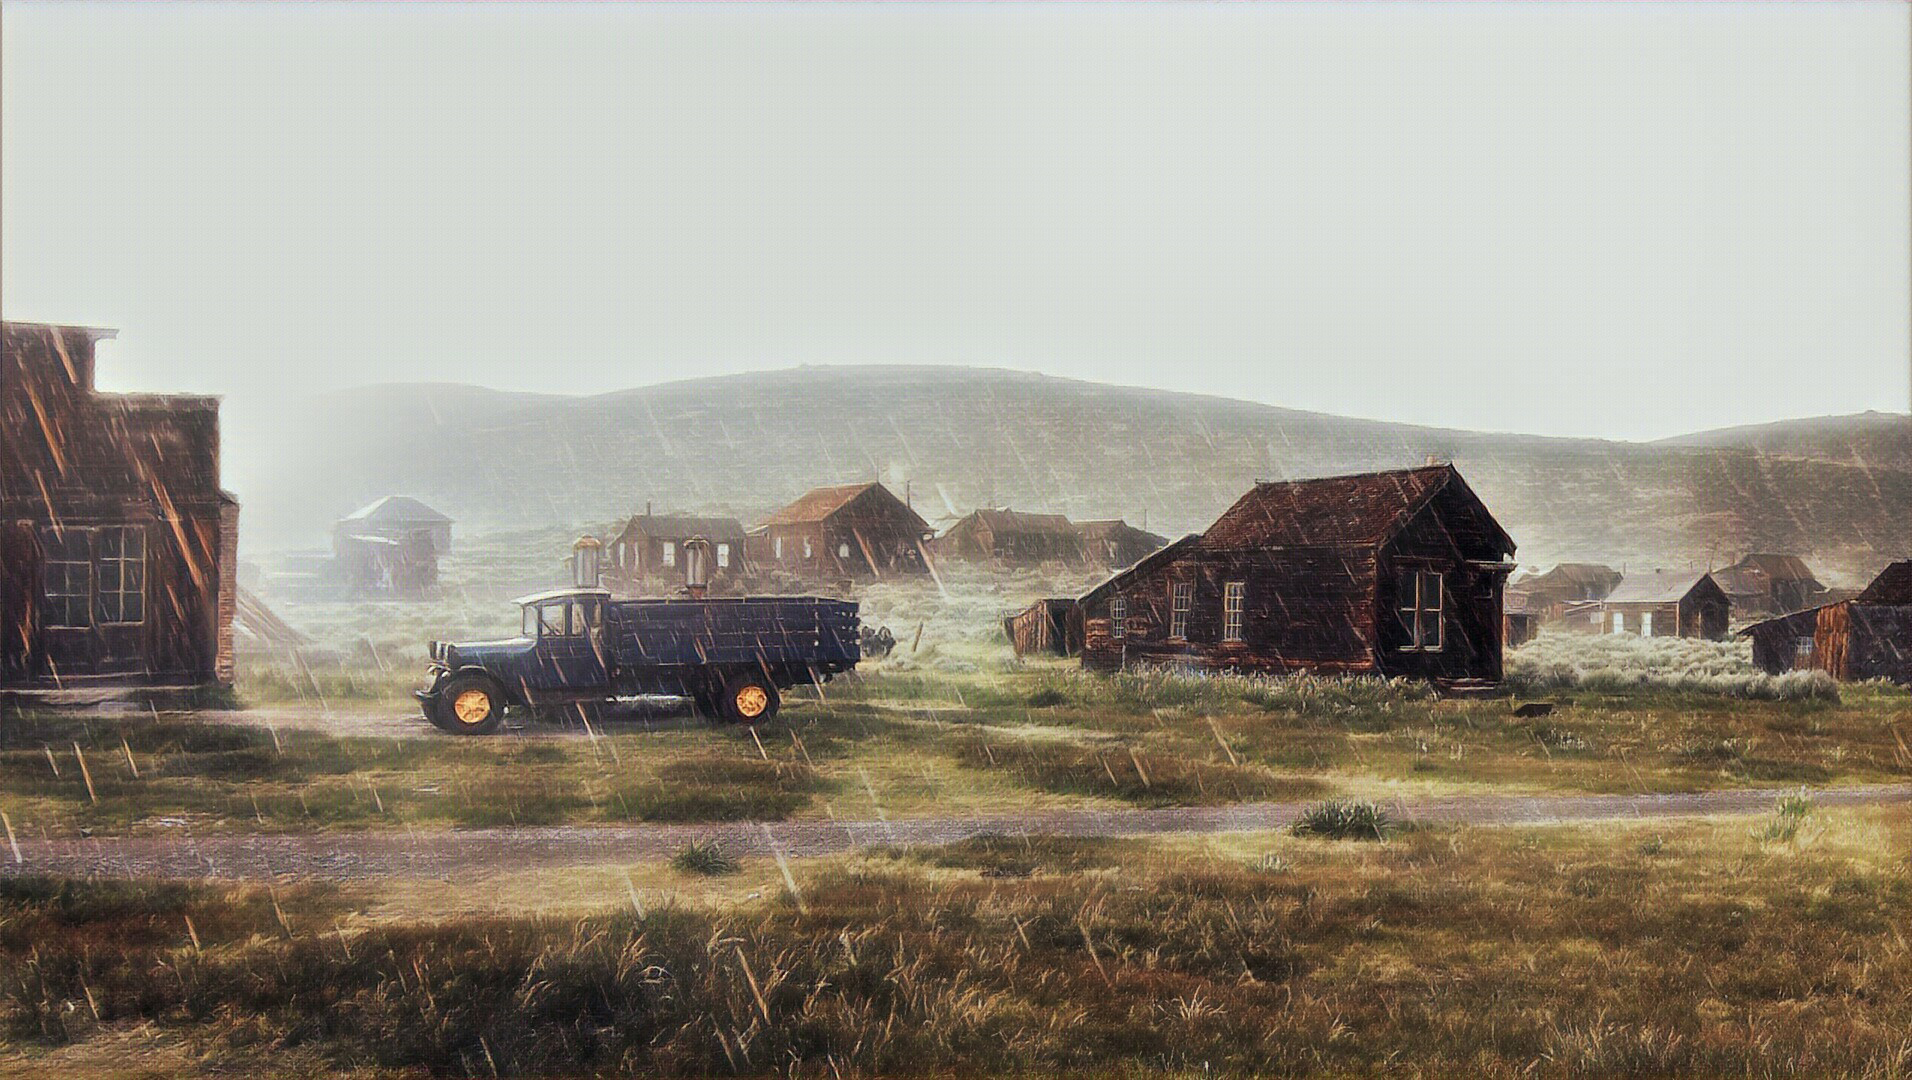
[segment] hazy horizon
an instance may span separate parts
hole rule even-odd
[[[1222,397],[1335,415],[1450,429],[1628,440],[1912,405],[1908,11],[1904,5],[902,5],[696,6],[56,5],[5,5],[0,260],[6,317],[118,327],[99,368],[103,388],[224,393],[241,423],[266,422],[275,401],[381,382],[447,382],[534,393],[592,394],[805,364],[983,367]]]

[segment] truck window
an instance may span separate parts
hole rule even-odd
[[[556,603],[546,605],[541,608],[542,637],[558,637],[566,635],[567,604]]]
[[[570,606],[569,633],[574,636],[583,636],[586,632],[585,622],[586,618],[585,606],[581,604],[574,604]]]
[[[538,635],[538,620],[537,607],[530,605],[525,605],[522,610],[522,636],[535,639]]]

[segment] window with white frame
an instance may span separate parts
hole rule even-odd
[[[772,541],[773,545],[773,558],[778,561],[782,561],[784,557],[784,539],[781,535],[773,537]]]
[[[721,569],[730,567],[730,545],[727,543],[718,543],[715,548],[717,566]]]
[[[85,628],[91,626],[92,567],[89,536],[83,529],[46,529],[42,531],[43,567],[43,591],[45,598],[45,625],[50,628]]]
[[[1240,642],[1244,640],[1243,632],[1245,601],[1245,582],[1229,582],[1224,585],[1223,622],[1223,640],[1227,642]]]
[[[802,541],[802,552],[804,560],[809,560],[814,558],[814,551],[811,537],[804,537]]]
[[[1611,633],[1616,634],[1624,633],[1625,629],[1625,617],[1624,612],[1618,611],[1613,611],[1611,619]]]
[[[1402,626],[1407,631],[1407,643],[1402,648],[1414,651],[1437,651],[1443,647],[1444,581],[1441,572],[1407,571],[1400,576],[1397,603]]]
[[[1184,640],[1187,636],[1190,613],[1192,609],[1193,582],[1174,582],[1171,587],[1171,616],[1169,637]]]
[[[847,559],[850,555],[850,545],[846,542],[840,542],[838,547],[837,554],[839,559]]]
[[[98,617],[102,623],[134,624],[143,622],[145,617],[145,532],[140,526],[113,526],[97,530],[95,541],[95,563]]]
[[[1126,624],[1128,616],[1128,603],[1125,595],[1117,594],[1110,601],[1111,636],[1115,638],[1122,638],[1126,636]]]
[[[671,541],[664,541],[661,546],[662,558],[662,564],[666,567],[674,567],[676,563],[676,544]]]

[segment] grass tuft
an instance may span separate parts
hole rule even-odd
[[[727,853],[716,840],[700,841],[693,839],[680,848],[670,859],[670,865],[679,871],[702,876],[721,876],[739,873],[742,869],[741,861]]]
[[[1331,800],[1308,807],[1290,829],[1296,836],[1315,836],[1329,839],[1382,840],[1395,826],[1387,812],[1373,802],[1350,800]]]

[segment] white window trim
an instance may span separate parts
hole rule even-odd
[[[1128,604],[1126,595],[1117,594],[1110,600],[1111,638],[1121,639],[1127,636],[1126,624],[1128,616]]]
[[[1241,643],[1245,641],[1245,597],[1246,587],[1243,581],[1225,582],[1223,594],[1223,629],[1222,640],[1226,643]]]
[[[1445,584],[1445,572],[1415,569],[1403,571],[1411,577],[1413,592],[1411,596],[1396,598],[1396,608],[1409,634],[1409,642],[1398,651],[1430,653],[1443,651],[1445,643],[1445,603],[1448,591]],[[1433,645],[1422,644],[1421,620],[1430,611],[1434,617],[1435,640]],[[1425,606],[1421,593],[1422,586],[1430,578],[1436,585],[1436,604],[1432,607]]]
[[[1183,581],[1170,582],[1170,616],[1169,639],[1179,641],[1187,641],[1189,625],[1192,617],[1194,586],[1193,582]],[[1186,595],[1187,607],[1180,606],[1180,601]]]

